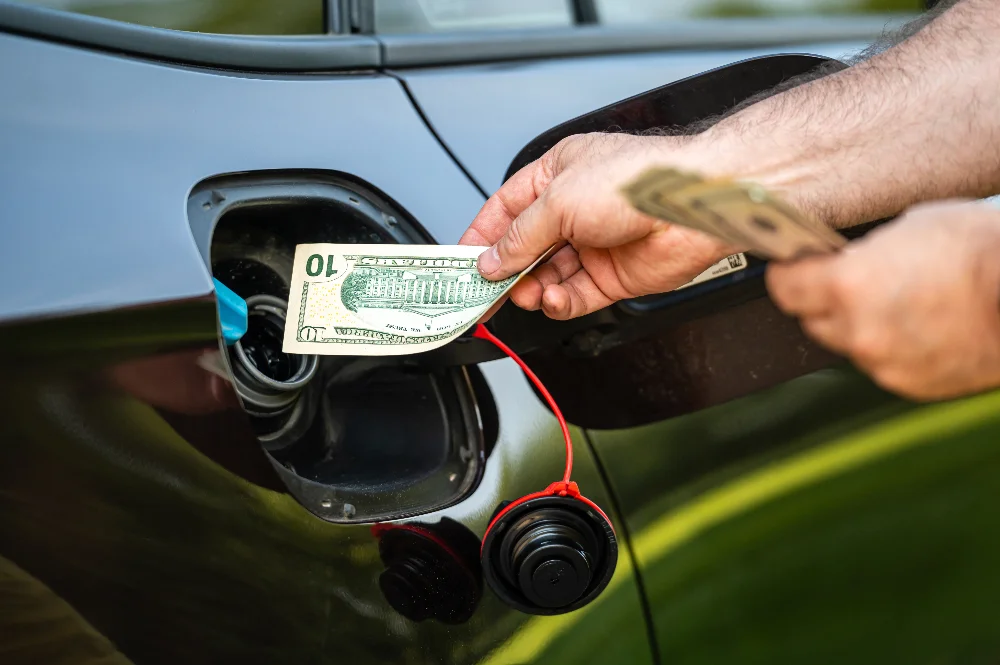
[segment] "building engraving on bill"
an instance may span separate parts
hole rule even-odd
[[[380,266],[376,267],[356,267],[345,280],[341,290],[341,299],[346,308],[355,313],[362,309],[394,309],[409,310],[432,316],[451,311],[490,304],[506,288],[507,280],[492,282],[481,277],[474,269],[426,270]]]

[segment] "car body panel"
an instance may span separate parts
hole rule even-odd
[[[210,294],[212,287],[209,275],[193,241],[186,214],[188,193],[200,180],[226,173],[275,169],[341,170],[394,196],[440,243],[456,242],[483,199],[428,131],[395,80],[374,74],[306,76],[253,75],[184,68],[106,54],[10,35],[0,35],[0,59],[21,64],[0,70],[5,102],[0,107],[0,175],[7,193],[0,202],[0,215],[13,223],[7,241],[18,248],[2,261],[0,280],[24,287],[0,292],[0,319],[112,308]],[[71,280],[56,266],[73,267]]]
[[[179,412],[157,400],[177,379],[186,397],[199,394],[181,378],[205,351],[218,348],[218,326],[209,270],[186,214],[191,188],[208,177],[235,172],[284,169],[343,173],[384,191],[441,242],[453,242],[484,200],[426,128],[396,79],[378,74],[303,76],[251,75],[185,68],[2,34],[4,61],[21,63],[0,72],[7,95],[0,111],[0,142],[3,148],[0,213],[5,221],[2,276],[9,286],[0,297],[0,342],[13,358],[0,381],[5,422],[0,447],[1,632],[21,637],[1,645],[4,663],[111,662],[159,663],[279,662],[434,663],[523,662],[568,653],[581,662],[653,662],[629,552],[623,548],[611,589],[573,620],[577,627],[557,643],[536,641],[564,623],[563,617],[530,617],[508,608],[488,592],[469,621],[455,625],[409,621],[395,611],[379,588],[379,546],[370,526],[324,523],[292,499],[274,475],[242,411],[214,411],[206,394],[203,411]],[[459,505],[409,521],[432,525],[446,516],[481,537],[497,502],[542,489],[561,472],[563,451],[558,425],[511,360],[482,367],[499,412],[500,433],[479,487]],[[589,496],[613,514],[613,505],[585,445],[577,453],[576,476]],[[48,618],[57,614],[62,631],[56,635]]]
[[[57,367],[34,362],[14,369],[0,378],[5,424],[0,454],[0,560],[6,569],[0,578],[12,585],[44,586],[73,607],[78,619],[57,636],[48,634],[53,598],[36,597],[29,603],[15,605],[13,595],[2,594],[0,617],[6,635],[19,626],[24,641],[13,640],[0,647],[5,663],[52,663],[49,640],[61,641],[66,662],[86,662],[96,634],[111,642],[132,663],[303,662],[426,663],[531,662],[531,634],[554,632],[563,617],[527,617],[488,595],[470,621],[459,625],[404,620],[383,599],[377,581],[383,568],[370,526],[325,524],[275,486],[275,478],[241,412],[181,414],[153,406],[122,386],[162,384],[169,367],[216,345],[215,306],[210,300],[153,305],[140,312],[82,315],[59,321],[62,336],[86,340],[86,328],[128,321],[130,343],[105,344],[106,337],[92,338]],[[483,367],[497,398],[502,430],[483,483],[469,499],[451,509],[419,518],[421,524],[449,516],[481,534],[498,500],[538,489],[561,472],[562,440],[555,419],[532,395],[526,381],[512,362],[502,361]],[[578,626],[561,645],[547,645],[552,653],[574,654],[582,663],[650,662],[646,633],[628,555],[623,553],[611,589],[575,621]],[[579,482],[597,502],[611,505],[586,448],[581,446],[577,460]],[[4,343],[9,346],[47,321],[3,328]],[[529,660],[489,659],[495,650]],[[596,631],[594,624],[615,628],[609,634]]]
[[[551,126],[624,97],[721,65],[784,47],[617,55],[416,70],[272,74],[204,69],[2,34],[0,75],[0,215],[7,231],[0,252],[0,344],[9,358],[0,381],[4,425],[0,439],[0,634],[4,663],[426,663],[512,665],[549,662],[606,663],[990,661],[1000,650],[991,604],[997,593],[996,557],[997,393],[923,408],[895,399],[846,367],[825,370],[737,399],[721,388],[726,372],[702,360],[703,349],[729,345],[769,372],[776,353],[791,358],[775,376],[785,379],[815,367],[812,347],[783,341],[754,356],[760,340],[718,323],[663,331],[667,344],[686,361],[678,372],[647,371],[641,387],[678,397],[669,417],[636,429],[572,430],[577,443],[575,476],[584,492],[612,516],[622,547],[611,586],[592,604],[565,616],[529,616],[510,609],[488,590],[465,622],[410,621],[383,595],[379,541],[370,525],[333,524],[317,518],[285,492],[240,410],[179,412],[160,404],[161,390],[220,343],[204,238],[193,235],[186,211],[193,186],[217,175],[263,171],[335,173],[362,181],[398,203],[436,242],[454,243],[523,145]],[[481,364],[499,419],[498,433],[479,487],[459,504],[397,524],[431,525],[451,519],[479,538],[500,501],[538,490],[559,476],[563,461],[558,424],[511,360]],[[790,50],[838,56],[863,44],[829,42]],[[757,295],[758,330],[787,330],[791,322],[775,323]],[[744,378],[756,371],[743,363],[732,372]],[[606,386],[577,385],[595,394]],[[517,101],[534,94],[534,107]]]
[[[501,185],[508,166],[523,146],[550,127],[617,101],[678,80],[737,61],[782,52],[804,53],[837,58],[862,49],[866,43],[853,41],[770,48],[668,52],[598,56],[393,71],[404,81],[430,123],[443,142],[485,191],[491,193]]]

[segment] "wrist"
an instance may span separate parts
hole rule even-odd
[[[868,221],[866,210],[858,196],[859,188],[851,183],[845,172],[852,172],[851,164],[853,157],[850,150],[835,151],[826,146],[829,142],[811,134],[810,128],[787,122],[777,123],[783,128],[778,132],[762,132],[762,124],[743,118],[741,123],[721,124],[700,135],[688,147],[704,165],[704,170],[714,175],[753,182],[760,185],[804,214],[832,228],[843,228]]]

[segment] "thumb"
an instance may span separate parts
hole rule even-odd
[[[561,239],[562,215],[561,209],[551,203],[551,198],[546,192],[515,218],[501,238],[491,247],[480,255],[477,263],[480,274],[491,280],[499,280],[521,272]]]

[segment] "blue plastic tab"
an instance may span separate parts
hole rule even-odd
[[[246,302],[217,279],[213,278],[215,286],[217,299],[219,306],[219,315],[223,338],[227,346],[231,346],[241,339],[247,331],[248,323],[248,311]]]

